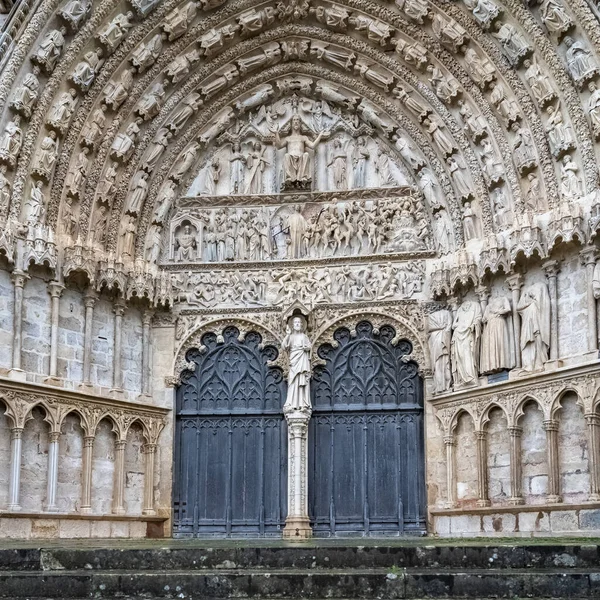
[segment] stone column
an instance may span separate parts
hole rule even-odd
[[[557,360],[559,355],[558,352],[558,299],[557,288],[558,262],[553,260],[549,260],[542,265],[547,277],[551,308],[551,331],[550,360]]]
[[[154,473],[156,449],[157,444],[153,443],[145,443],[143,449],[145,458],[144,489],[144,501],[142,514],[147,515],[155,515],[156,513],[154,505]]]
[[[523,284],[523,280],[522,275],[517,273],[507,278],[506,280],[512,295],[512,313],[513,333],[515,357],[515,364],[516,368],[521,368],[522,364],[521,359],[520,336],[520,320],[517,308],[520,298],[520,290]]]
[[[13,331],[12,366],[9,374],[12,378],[25,380],[25,373],[22,368],[22,330],[23,308],[24,287],[26,280],[30,278],[26,273],[20,270],[15,270],[11,275],[14,287],[14,300]]]
[[[17,427],[11,429],[11,455],[8,511],[21,511],[20,500],[20,486],[21,472],[22,450],[22,442],[23,428]]]
[[[145,310],[142,317],[142,322],[143,326],[142,335],[142,395],[147,396],[151,396],[151,372],[150,368],[151,346],[151,324],[153,315],[153,311],[149,310]]]
[[[283,532],[283,538],[303,539],[310,538],[312,534],[308,514],[307,491],[307,473],[308,459],[307,455],[308,425],[311,415],[310,411],[293,410],[285,414],[288,426],[288,514]]]
[[[65,286],[57,281],[51,281],[48,285],[48,291],[51,297],[51,333],[50,356],[49,379],[56,379],[58,371],[57,367],[58,351],[59,308],[59,301]]]
[[[486,507],[492,505],[489,499],[488,484],[487,461],[487,431],[483,430],[477,430],[475,432],[477,447],[478,484],[478,496],[477,507]]]
[[[111,391],[112,394],[120,394],[122,391],[122,353],[121,349],[122,343],[122,323],[125,310],[125,303],[121,300],[116,300],[113,311],[115,315],[114,322],[114,336],[113,359],[113,385]]]
[[[560,493],[560,475],[559,466],[558,443],[558,422],[554,420],[545,420],[543,426],[546,433],[547,452],[548,474],[548,490],[547,503],[553,503],[563,502]]]
[[[83,358],[83,386],[91,386],[91,364],[92,342],[93,313],[95,304],[97,300],[97,293],[90,287],[84,296],[85,316],[84,349]]]
[[[92,484],[93,450],[95,437],[86,435],[83,440],[82,467],[82,490],[81,513],[84,514],[90,514],[92,511]]]
[[[599,449],[599,444],[598,435],[600,424],[600,416],[594,413],[590,414],[586,414],[585,417],[588,429],[589,451],[590,492],[589,501],[600,502],[600,458],[598,453]]]
[[[597,314],[597,302],[594,295],[593,282],[594,271],[598,254],[595,246],[588,246],[580,252],[581,264],[585,266],[586,270],[587,298],[587,338],[588,352],[598,353],[598,337]]]
[[[511,505],[520,505],[524,504],[524,500],[522,496],[522,467],[521,440],[523,431],[522,427],[516,426],[509,426],[508,430],[510,438],[510,475],[511,495],[507,502]]]
[[[45,509],[46,512],[58,512],[58,507],[56,503],[57,495],[58,471],[59,445],[59,441],[61,433],[55,431],[50,433],[49,438],[48,464],[47,495]]]
[[[113,513],[118,515],[125,514],[124,499],[125,469],[125,452],[126,440],[115,440],[115,465],[114,482],[113,505]]]
[[[456,478],[455,455],[455,439],[454,435],[447,435],[443,437],[446,449],[446,465],[447,487],[447,500],[444,507],[448,509],[456,508],[457,505],[456,500]]]

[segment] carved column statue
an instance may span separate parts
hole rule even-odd
[[[452,315],[450,311],[446,310],[439,310],[428,315],[428,329],[429,335],[428,339],[431,362],[433,373],[433,393],[441,393],[450,389],[451,385],[451,365],[450,361],[451,347]]]
[[[513,337],[514,347],[515,365],[517,368],[521,368],[520,336],[520,321],[518,309],[518,306],[520,298],[520,290],[523,284],[523,279],[521,274],[517,273],[506,279],[508,285],[512,295],[512,317]]]
[[[471,301],[464,301],[458,309],[453,322],[452,349],[452,360],[453,378],[455,387],[463,387],[478,385],[478,358],[482,317],[479,303]]]
[[[26,375],[21,367],[22,363],[21,348],[22,350],[22,330],[23,308],[24,285],[29,277],[25,272],[18,270],[14,270],[11,276],[14,286],[14,309],[13,332],[12,367],[8,375],[13,379],[25,380]]]
[[[520,345],[522,364],[523,372],[534,372],[543,370],[544,366],[548,359],[548,352],[551,345],[551,302],[546,283],[532,283],[524,288],[517,306],[521,319]]]
[[[547,503],[558,503],[563,501],[560,495],[560,470],[558,448],[558,421],[554,420],[545,420],[543,426],[546,433],[547,454],[548,474],[548,488]]]
[[[521,441],[523,430],[521,426],[509,426],[508,430],[510,438],[510,481],[511,495],[507,502],[511,505],[520,505],[524,504],[524,500],[522,496],[522,468]]]
[[[310,385],[311,370],[310,359],[311,343],[305,332],[305,318],[297,315],[291,318],[292,329],[288,324],[282,346],[289,356],[288,390],[284,410],[285,417],[288,424],[288,513],[283,534],[284,538],[308,538],[312,536],[308,513],[307,491],[308,459],[308,424],[311,416]]]

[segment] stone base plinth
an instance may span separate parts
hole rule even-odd
[[[308,517],[288,517],[286,520],[286,524],[283,531],[283,538],[291,540],[295,539],[299,540],[304,539],[308,539],[312,537],[312,530]]]

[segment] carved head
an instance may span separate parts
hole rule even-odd
[[[300,118],[296,113],[292,118],[292,130],[297,131],[301,130],[300,129],[300,124],[301,126]]]
[[[292,328],[294,332],[299,333],[304,332],[304,321],[303,317],[299,316],[295,316],[292,320]]]

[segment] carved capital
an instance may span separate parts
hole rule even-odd
[[[120,299],[116,300],[113,307],[113,311],[116,317],[121,317],[124,315],[126,308],[126,304],[124,300],[123,299]]]
[[[11,279],[13,283],[16,288],[23,288],[26,282],[30,277],[28,274],[20,270],[14,270],[11,274]]]
[[[507,283],[510,291],[519,291],[524,283],[522,274],[516,273],[506,278]]]
[[[52,298],[60,298],[65,288],[64,284],[57,281],[50,281],[48,284],[48,292]]]
[[[580,258],[580,261],[583,266],[595,265],[598,258],[598,250],[595,246],[589,245],[582,249],[579,254]]]
[[[549,280],[554,279],[557,277],[559,270],[559,262],[555,260],[549,260],[542,263],[542,267],[544,270]]]
[[[91,308],[93,309],[95,305],[98,298],[98,293],[91,287],[86,290],[84,297],[84,305],[86,309]]]
[[[548,419],[543,421],[543,427],[545,431],[555,431],[557,432],[559,428],[559,422],[556,420],[552,419]]]

